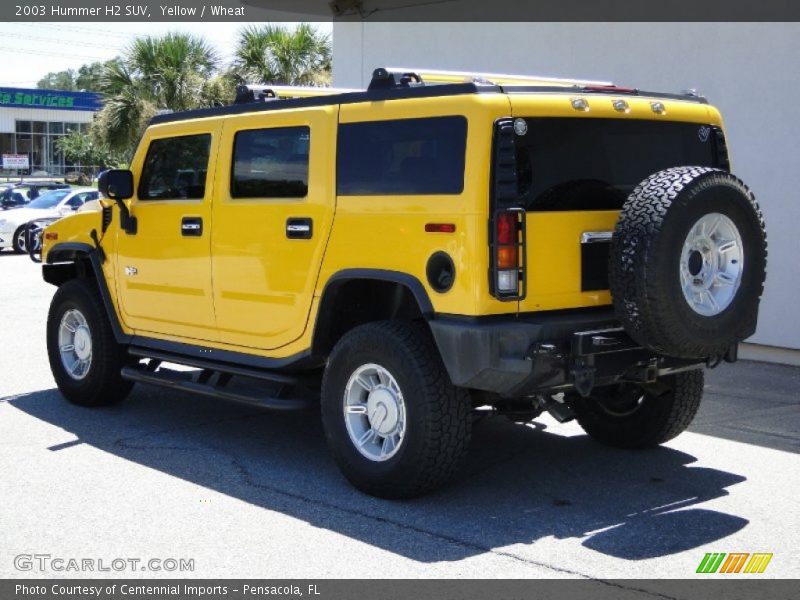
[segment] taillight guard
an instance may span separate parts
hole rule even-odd
[[[494,212],[491,222],[491,250],[490,285],[493,296],[502,301],[518,301],[524,299],[527,293],[526,268],[526,211],[521,208],[513,208]]]

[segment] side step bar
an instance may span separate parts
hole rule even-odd
[[[160,368],[160,359],[152,359],[150,363],[122,367],[121,376],[126,380],[165,387],[173,389],[280,411],[304,410],[314,405],[314,397],[284,398],[275,397],[282,394],[270,395],[254,389],[230,389],[226,388],[234,373],[208,369],[201,370],[197,377],[192,373]],[[216,374],[216,383],[211,383]]]
[[[163,352],[142,347],[132,346],[127,350],[132,356],[179,364],[201,369],[227,373],[231,375],[242,376],[288,385],[306,385],[310,382],[297,377],[262,369],[252,368],[224,363],[211,360]]]

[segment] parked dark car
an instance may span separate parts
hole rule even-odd
[[[69,185],[52,181],[42,181],[38,182],[28,182],[18,183],[3,191],[0,191],[0,207],[4,210],[18,208],[37,198],[43,192],[52,190],[69,188]]]

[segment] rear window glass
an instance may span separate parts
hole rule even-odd
[[[467,119],[461,116],[442,117],[343,124],[339,126],[337,161],[337,194],[342,195],[428,195],[460,194],[463,190],[467,127]]]
[[[519,194],[528,210],[600,210],[621,208],[627,197],[640,182],[653,173],[676,166],[716,166],[715,135],[708,125],[690,123],[637,120],[577,118],[529,118],[527,135],[516,136]]]
[[[138,190],[138,197],[143,200],[152,199],[204,199],[211,140],[211,134],[200,134],[153,140],[149,146]]]
[[[231,197],[236,198],[283,198],[306,197],[308,189],[310,130],[307,126],[297,127],[239,131],[235,136],[233,170],[231,181]]]

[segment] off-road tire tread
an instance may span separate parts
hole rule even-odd
[[[131,391],[133,383],[121,378],[121,369],[129,360],[125,346],[117,343],[95,280],[90,279],[72,279],[59,286],[51,302],[47,324],[48,356],[52,372],[59,389],[69,402],[80,406],[95,407],[112,405],[124,399]],[[62,303],[76,298],[88,307],[90,314],[83,315],[89,320],[93,346],[91,367],[84,383],[78,384],[64,372],[57,346],[57,330],[60,325],[60,313],[54,313]]]
[[[714,185],[734,180],[745,194],[758,221],[761,234],[760,238],[765,264],[767,255],[767,244],[763,214],[753,194],[743,181],[728,172],[708,167],[687,166],[671,168],[651,175],[635,188],[624,205],[613,234],[609,270],[612,295],[616,314],[629,334],[640,344],[656,352],[669,355],[699,358],[723,356],[733,341],[740,341],[747,334],[733,332],[727,340],[711,346],[706,342],[701,343],[699,337],[682,333],[682,328],[677,327],[671,311],[665,310],[665,275],[652,268],[652,262],[659,259],[652,250],[658,241],[667,212],[689,184],[695,185],[694,194],[683,195],[682,202],[691,202],[693,196]],[[756,305],[763,292],[766,269],[759,273],[755,299]],[[743,322],[740,329],[743,333],[755,324]]]
[[[631,417],[614,417],[591,405],[592,399],[575,399],[573,406],[578,422],[587,434],[597,441],[610,446],[626,449],[642,449],[655,447],[673,439],[687,429],[697,414],[703,396],[704,382],[704,372],[701,368],[676,374],[667,378],[672,384],[670,391],[660,396],[648,396],[645,400],[648,405],[643,414],[634,413]]]
[[[442,485],[452,477],[462,463],[469,445],[472,424],[469,395],[466,390],[455,387],[450,380],[427,326],[418,322],[384,321],[365,324],[350,331],[333,350],[328,364],[335,363],[339,354],[348,352],[351,347],[362,347],[373,344],[376,336],[388,341],[403,352],[405,361],[424,390],[423,398],[418,400],[427,402],[430,416],[428,423],[427,446],[414,478],[410,480],[375,485],[362,481],[351,481],[364,491],[373,495],[386,498],[409,498],[424,494]],[[323,402],[334,393],[330,401],[341,402],[340,390],[334,392],[330,389],[332,372],[329,367],[323,376],[322,389]]]

